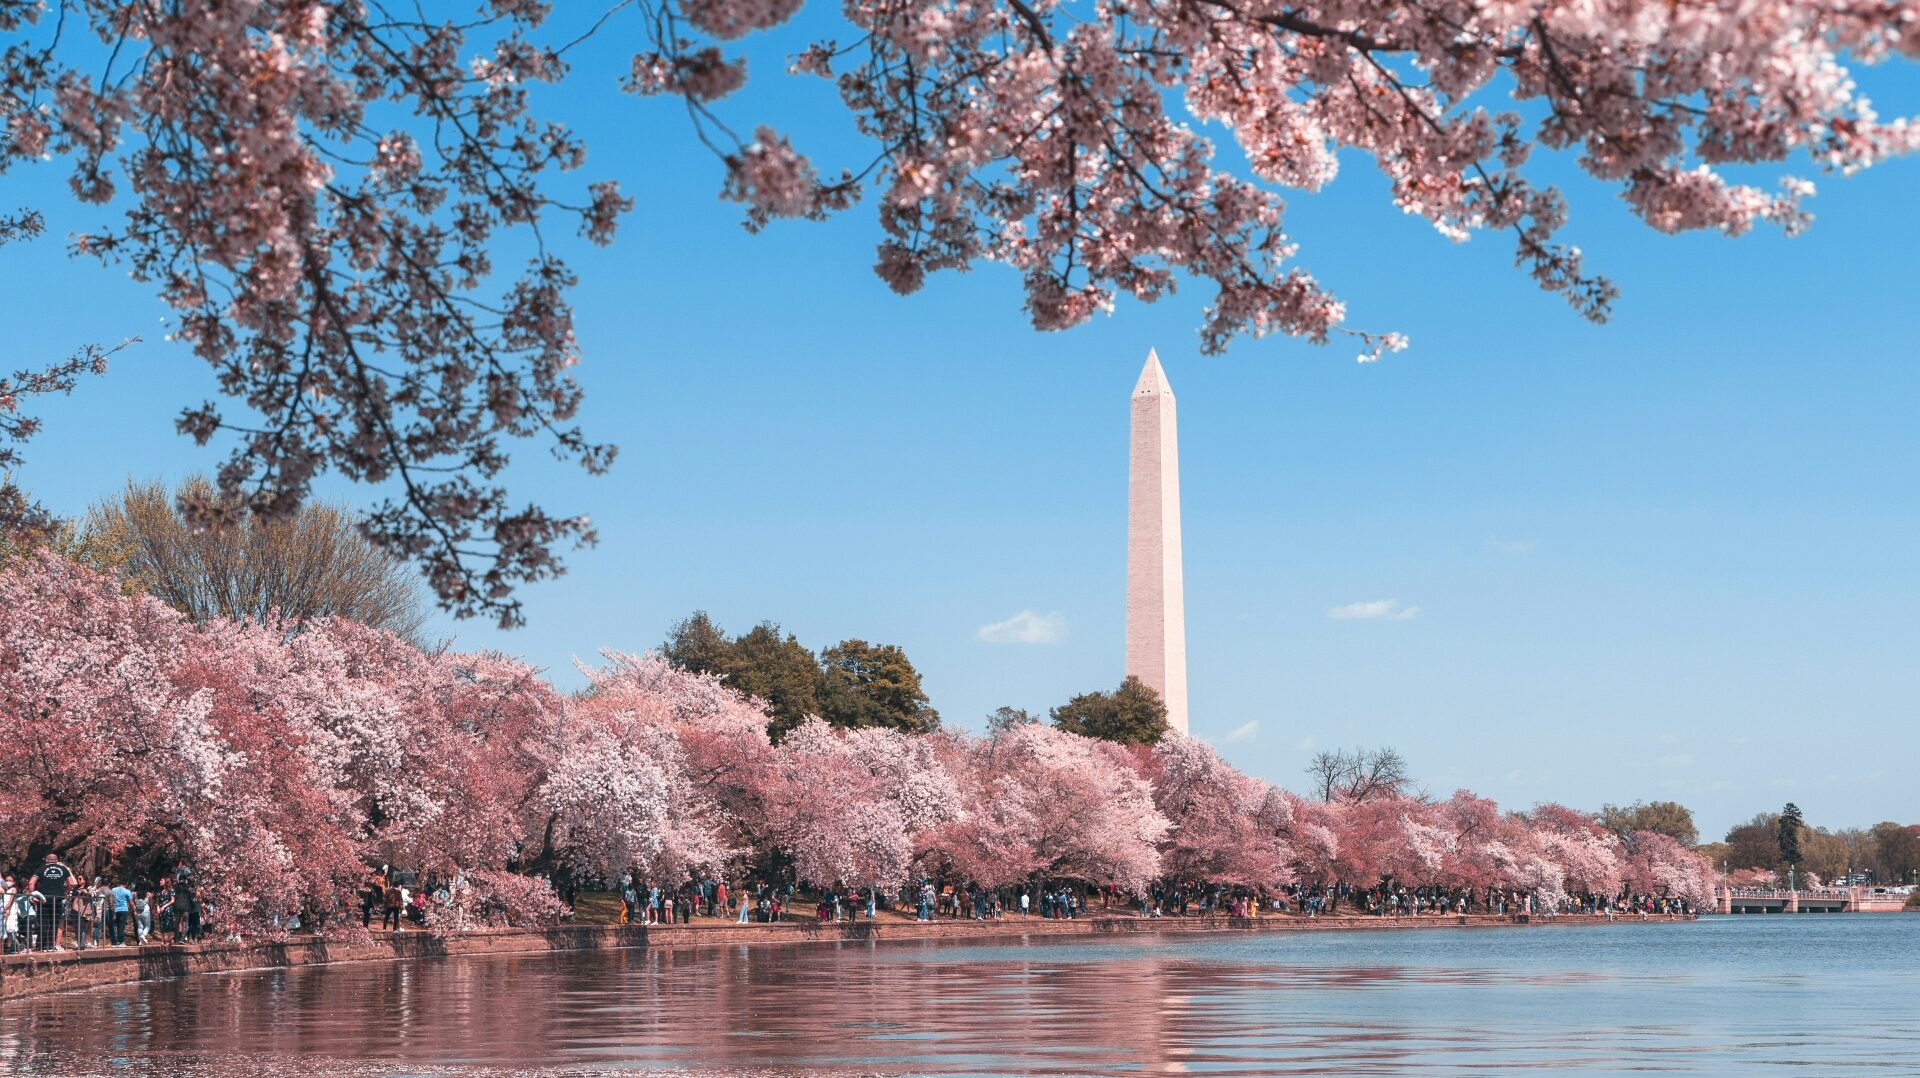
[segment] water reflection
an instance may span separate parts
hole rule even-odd
[[[1862,916],[1849,919],[1736,918],[1693,925],[1439,933],[1350,933],[1084,944],[856,944],[437,960],[213,977],[8,1003],[0,1021],[0,1072],[36,1074],[379,1075],[504,1073],[917,1074],[1376,1074],[1407,1070],[1465,1074],[1557,1068],[1724,1073],[1763,1067],[1813,1073],[1911,1068],[1920,1048],[1919,975],[1891,956],[1920,954],[1920,918]],[[1847,954],[1846,977],[1873,990],[1850,990],[1819,970],[1831,954]]]

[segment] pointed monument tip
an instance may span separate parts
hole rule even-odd
[[[1149,353],[1133,392],[1134,397],[1149,394],[1172,396],[1172,390],[1157,356],[1157,351],[1150,348]]]

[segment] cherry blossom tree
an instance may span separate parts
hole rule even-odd
[[[1151,788],[1136,770],[1126,748],[1036,724],[1024,724],[1005,729],[993,737],[963,745],[970,758],[961,815],[929,836],[930,851],[948,861],[964,877],[989,886],[1014,883],[1036,874],[1140,889],[1161,873],[1159,844],[1172,826],[1154,805]]]
[[[225,430],[238,445],[218,479],[249,511],[284,512],[299,502],[322,469],[398,491],[371,510],[367,531],[389,548],[421,559],[437,592],[454,612],[519,620],[512,587],[559,571],[553,547],[594,539],[587,521],[514,505],[499,482],[506,439],[535,437],[596,473],[614,456],[568,424],[578,405],[568,268],[548,247],[541,226],[557,216],[572,218],[590,241],[606,242],[626,201],[611,182],[588,185],[571,201],[548,192],[546,177],[580,165],[585,148],[563,127],[528,114],[529,88],[564,75],[563,50],[528,40],[546,5],[498,0],[474,23],[390,14],[379,5],[318,0],[198,0],[184,4],[0,0],[0,31],[13,39],[0,64],[0,107],[7,129],[0,168],[52,154],[70,163],[73,195],[86,204],[111,204],[125,185],[121,222],[74,238],[76,251],[124,266],[174,308],[177,337],[214,368],[221,389],[251,416],[233,420],[211,402],[184,410],[178,427],[203,444]],[[533,239],[519,273],[496,281],[492,243],[504,227]],[[227,511],[223,500],[193,506],[203,514]]]
[[[1682,899],[1697,909],[1713,909],[1716,872],[1707,860],[1666,834],[1650,831],[1635,831],[1630,836],[1623,872],[1625,884],[1635,892],[1654,895],[1669,895]]]
[[[1530,848],[1530,839],[1523,822],[1501,811],[1495,803],[1463,790],[1431,808],[1430,819],[1433,825],[1443,829],[1451,838],[1450,853],[1438,878],[1444,885],[1474,888],[1495,887],[1512,888],[1520,882],[1521,855]]]
[[[1566,889],[1609,895],[1619,890],[1622,875],[1621,854],[1618,841],[1590,816],[1557,804],[1548,803],[1537,806],[1527,814],[1537,860],[1556,866]]]
[[[1199,330],[1208,352],[1244,335],[1356,340],[1364,360],[1406,345],[1401,334],[1352,328],[1343,302],[1303,266],[1285,221],[1285,192],[1323,189],[1346,161],[1369,160],[1389,178],[1393,204],[1456,241],[1486,230],[1509,236],[1518,266],[1589,318],[1604,319],[1616,292],[1562,237],[1567,199],[1537,176],[1539,151],[1564,152],[1659,232],[1805,228],[1807,180],[1756,187],[1750,166],[1784,162],[1843,175],[1913,148],[1917,127],[1879,114],[1856,88],[1849,68],[1920,54],[1913,0],[1834,5],[1775,0],[1744,3],[1172,0],[1157,2],[854,0],[841,8],[845,32],[795,50],[792,75],[829,78],[874,154],[840,168],[816,163],[787,134],[731,112],[724,100],[748,78],[738,40],[792,21],[802,0],[627,0],[554,21],[539,0],[493,0],[444,20],[360,0],[196,0],[160,5],[108,0],[0,0],[0,171],[51,157],[65,165],[74,197],[119,215],[72,241],[77,252],[124,266],[174,308],[178,337],[211,366],[226,403],[185,409],[178,427],[202,443],[224,433],[236,446],[219,476],[225,498],[195,510],[285,512],[324,470],[381,486],[367,529],[387,547],[418,559],[451,610],[518,622],[517,586],[562,572],[559,549],[594,539],[587,519],[515,502],[501,481],[511,443],[531,437],[596,473],[615,455],[575,426],[577,350],[559,227],[607,243],[630,202],[613,181],[562,178],[584,162],[585,146],[562,123],[532,111],[535,89],[568,78],[572,50],[585,36],[626,34],[639,44],[624,85],[636,95],[679,98],[698,138],[717,153],[719,194],[742,204],[749,226],[840,211],[871,193],[881,232],[875,272],[906,294],[933,273],[997,261],[1019,273],[1032,322],[1045,330],[1079,324],[1124,296],[1157,301],[1188,279],[1211,291]],[[0,219],[0,238],[32,227],[30,211]]]
[[[787,734],[777,749],[778,780],[766,806],[778,844],[791,856],[798,877],[819,884],[847,883],[897,885],[909,879],[909,868],[928,831],[959,816],[958,795],[955,784],[929,743],[896,730],[877,728],[842,731],[814,717]]]
[[[678,670],[655,655],[638,656],[608,651],[604,668],[583,667],[591,686],[570,702],[562,758],[543,795],[542,808],[553,813],[541,839],[542,857],[555,852],[580,867],[609,878],[622,868],[634,867],[664,879],[683,879],[695,868],[720,866],[764,835],[762,795],[776,777],[765,712],[751,700],[727,690],[717,677]]]
[[[668,731],[647,727],[624,739],[605,728],[578,729],[546,776],[536,796],[549,816],[543,843],[568,865],[594,876],[611,878],[630,865],[651,870],[662,857],[675,783],[669,772],[678,754]]]
[[[218,783],[232,761],[209,737],[210,694],[181,688],[171,676],[188,658],[188,643],[178,616],[156,601],[126,596],[107,578],[43,552],[22,560],[0,577],[0,712],[8,717],[9,734],[0,740],[0,814],[10,846],[18,850],[68,848],[84,841],[117,851],[152,833],[178,827],[193,783]]]
[[[1162,873],[1169,878],[1259,887],[1293,882],[1295,853],[1286,837],[1295,822],[1291,806],[1282,792],[1229,766],[1212,748],[1200,740],[1180,734],[1169,734],[1154,746],[1146,761],[1156,805],[1173,826],[1162,846]]]

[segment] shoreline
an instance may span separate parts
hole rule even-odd
[[[1623,925],[1694,920],[1693,916],[1677,914],[1609,918],[1603,915],[1571,914],[1530,918],[1524,915],[1464,914],[1394,918],[1346,915],[1311,918],[1283,913],[1256,918],[1209,916],[1148,918],[1107,914],[1068,920],[1008,917],[998,921],[946,920],[922,921],[884,916],[878,921],[830,923],[799,921],[744,925],[730,921],[664,926],[626,925],[560,925],[547,928],[479,930],[441,937],[424,930],[373,934],[370,938],[351,940],[304,936],[270,942],[211,942],[29,953],[0,957],[0,1000],[24,999],[89,988],[206,974],[469,955],[540,954],[574,951],[680,949],[714,946],[950,940],[990,941],[1044,937],[1077,938],[1108,936],[1326,931],[1378,931],[1578,925]]]

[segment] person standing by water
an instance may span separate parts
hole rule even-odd
[[[20,932],[25,944],[25,949],[31,951],[40,948],[40,915],[45,906],[45,896],[37,889],[33,878],[28,878],[16,899],[15,909],[20,921]]]
[[[380,873],[372,873],[368,877],[360,893],[362,912],[362,928],[370,928],[371,916],[375,907],[382,904],[385,884],[384,875]]]
[[[0,954],[10,954],[24,949],[30,950],[30,944],[22,939],[22,906],[27,905],[29,900],[9,874],[0,883]]]
[[[98,946],[111,940],[111,890],[103,877],[95,877],[88,898],[90,904],[92,917],[91,945]]]
[[[195,942],[199,939],[201,927],[201,912],[197,894],[193,886],[190,873],[186,866],[180,866],[174,878],[172,901],[176,928],[175,941]]]
[[[51,949],[57,952],[64,949],[61,945],[62,922],[65,916],[72,871],[61,862],[55,853],[48,852],[33,885],[27,890],[38,891],[44,898],[37,911],[42,924],[51,923]]]
[[[404,898],[400,886],[390,879],[382,890],[383,929],[397,932],[401,930],[401,916],[404,903]]]
[[[124,946],[127,939],[127,929],[132,916],[133,892],[124,883],[116,882],[109,890],[109,940],[115,946]]]
[[[136,884],[136,896],[134,902],[134,919],[136,930],[136,940],[139,945],[145,945],[152,933],[152,921],[153,895],[151,886],[143,879]]]
[[[156,931],[167,937],[168,943],[177,943],[179,920],[174,907],[175,903],[173,883],[170,877],[162,876],[155,897]]]

